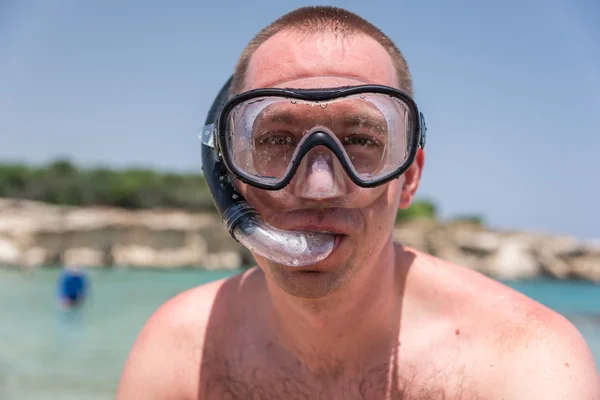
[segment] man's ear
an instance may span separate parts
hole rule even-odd
[[[424,166],[425,155],[423,150],[419,149],[414,162],[408,170],[403,175],[404,179],[399,206],[400,209],[405,209],[410,206],[418,188],[420,183],[422,171]]]

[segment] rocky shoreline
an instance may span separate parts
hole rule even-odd
[[[230,238],[216,214],[208,213],[191,213],[180,210],[144,210],[134,211],[103,207],[63,207],[28,201],[0,199],[0,265],[27,269],[40,266],[74,264],[89,267],[173,268],[196,267],[211,269],[234,269],[253,264],[254,260],[248,250]],[[500,279],[514,279],[547,276],[559,279],[581,279],[600,282],[600,240],[581,241],[571,237],[546,235],[542,233],[497,231],[479,225],[466,223],[440,223],[429,220],[414,220],[397,225],[394,239],[418,249]]]

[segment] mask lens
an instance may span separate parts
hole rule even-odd
[[[269,185],[278,184],[290,174],[303,143],[314,132],[324,132],[334,138],[351,170],[361,181],[371,182],[394,172],[406,162],[413,133],[411,123],[414,119],[410,108],[402,99],[379,93],[362,93],[327,101],[298,100],[281,97],[260,97],[236,104],[226,117],[226,149],[236,171],[254,181]]]

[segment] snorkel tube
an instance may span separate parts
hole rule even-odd
[[[232,78],[230,78],[223,87],[217,96],[210,109],[205,124],[205,128],[202,134],[202,169],[216,208],[231,236],[251,251],[274,262],[289,266],[307,266],[323,260],[331,254],[334,246],[335,236],[331,234],[302,231],[289,231],[278,229],[266,223],[260,215],[244,198],[235,188],[228,172],[222,160],[216,147],[215,132],[215,126],[221,110],[227,101]]]

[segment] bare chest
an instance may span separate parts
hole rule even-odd
[[[375,367],[345,371],[341,365],[339,371],[328,374],[311,373],[301,365],[253,365],[249,363],[236,363],[229,361],[205,366],[201,384],[202,398],[208,400],[226,399],[231,400],[245,399],[260,400],[282,399],[297,400],[372,400],[439,400],[456,399],[467,400],[479,398],[467,382],[468,378],[455,376],[450,371],[436,372],[405,368],[401,371],[396,368],[391,368],[389,363],[383,363]]]

